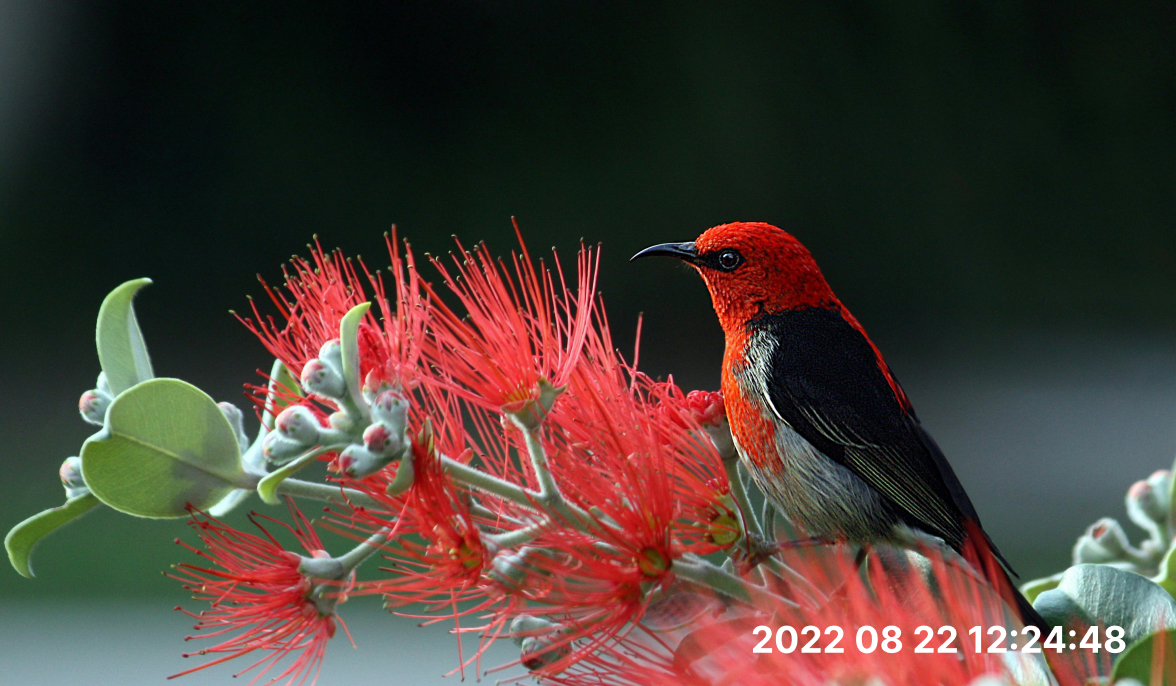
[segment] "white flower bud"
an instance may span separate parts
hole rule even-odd
[[[510,635],[515,644],[521,647],[525,638],[548,635],[559,630],[560,625],[545,618],[531,615],[518,615],[510,623]]]
[[[317,418],[310,409],[303,405],[293,405],[283,410],[275,420],[275,430],[285,437],[306,447],[313,445],[319,440],[321,427]]]
[[[67,498],[72,498],[85,493],[90,492],[83,478],[81,458],[74,456],[68,458],[64,461],[59,469],[59,475],[66,492]]]
[[[552,645],[558,641],[545,637],[529,637],[523,639],[520,651],[520,661],[527,668],[532,671],[549,666],[568,656],[572,649],[570,642],[560,641],[558,645]]]
[[[351,445],[340,454],[336,461],[337,468],[340,473],[353,478],[362,478],[378,471],[394,460],[392,457],[376,454],[361,445]]]
[[[1102,518],[1090,526],[1078,540],[1073,551],[1073,559],[1075,564],[1089,563],[1105,563],[1124,560],[1128,557],[1130,545],[1126,535],[1121,526],[1116,520],[1109,518]]]
[[[316,358],[308,362],[303,368],[300,381],[304,389],[308,392],[332,399],[342,398],[346,391],[346,386],[342,375],[339,370],[320,358]]]
[[[331,414],[328,418],[329,425],[337,431],[349,434],[356,428],[355,420],[347,413],[343,411],[339,411]]]
[[[275,464],[282,464],[303,453],[308,449],[307,445],[299,441],[293,440],[279,432],[275,431],[268,434],[263,441],[262,453],[268,463]]]
[[[404,396],[394,391],[385,391],[376,396],[371,408],[372,417],[375,421],[387,424],[393,432],[403,433],[407,424],[407,414],[409,407],[409,402]]]
[[[79,412],[82,418],[87,422],[99,426],[103,426],[106,412],[112,401],[111,397],[107,394],[102,393],[100,390],[89,390],[82,394],[79,400]]]
[[[1159,524],[1166,522],[1167,518],[1167,509],[1153,484],[1149,481],[1137,481],[1129,490],[1126,499],[1126,509],[1131,520],[1141,527],[1150,531],[1156,529]]]

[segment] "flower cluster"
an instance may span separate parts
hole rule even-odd
[[[753,513],[738,466],[720,393],[685,391],[639,372],[616,350],[602,303],[595,293],[598,252],[582,248],[574,279],[533,259],[526,249],[499,261],[483,245],[431,260],[439,283],[429,284],[418,272],[410,249],[389,239],[392,267],[385,276],[314,245],[310,258],[293,260],[282,288],[265,287],[279,316],[263,317],[259,307],[244,321],[296,381],[259,388],[259,406],[274,419],[258,441],[265,475],[258,490],[331,500],[323,526],[362,542],[353,552],[333,559],[297,510],[291,531],[308,556],[283,551],[272,536],[239,533],[204,515],[193,514],[210,566],[181,565],[176,575],[214,608],[198,616],[198,628],[238,634],[201,652],[223,653],[215,663],[263,649],[262,674],[287,653],[299,658],[276,678],[299,684],[315,672],[336,624],[335,607],[349,595],[380,595],[389,609],[407,614],[423,603],[427,622],[452,621],[459,640],[458,671],[475,666],[493,640],[509,637],[521,647],[518,662],[539,678],[567,684],[867,683],[963,684],[988,673],[1016,683],[1035,683],[1041,666],[1011,663],[983,655],[921,659],[845,654],[751,660],[752,631],[758,624],[899,626],[909,637],[917,625],[1006,624],[1002,595],[979,581],[967,563],[924,550],[923,565],[873,566],[865,579],[844,550],[802,551],[776,546],[777,518]],[[291,475],[316,460],[330,460],[329,485],[295,481]],[[370,554],[379,567],[354,582],[353,569]],[[479,637],[477,650],[467,656],[459,639],[471,633]]]

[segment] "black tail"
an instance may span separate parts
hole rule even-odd
[[[1041,632],[1042,637],[1047,636],[1052,628],[1036,610],[1030,602],[1019,590],[1004,568],[997,566],[1004,575],[1004,582],[1001,586],[1006,584],[1013,597],[1017,610],[1026,626],[1036,626]]]
[[[1037,627],[1044,637],[1053,629],[1035,609],[1027,598],[1021,593],[1010,574],[1008,564],[996,549],[987,535],[976,520],[968,520],[964,523],[967,535],[961,554],[980,571],[1010,606],[1015,606],[1024,624]]]

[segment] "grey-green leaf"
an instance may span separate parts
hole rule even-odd
[[[1176,630],[1169,629],[1154,633],[1129,646],[1126,651],[1119,656],[1112,673],[1112,681],[1117,682],[1123,679],[1132,678],[1146,684],[1169,684],[1176,683]]]
[[[1105,626],[1119,626],[1124,628],[1127,645],[1158,629],[1176,628],[1176,601],[1166,590],[1147,578],[1132,572],[1101,564],[1084,564],[1071,567],[1064,573],[1057,588],[1039,593],[1033,605],[1046,621],[1055,626],[1067,626],[1075,622],[1085,625],[1101,623]]]
[[[100,500],[115,509],[132,515],[154,518],[184,517],[187,513],[186,504],[205,511],[220,502],[235,488],[250,488],[254,484],[241,468],[239,443],[233,429],[216,403],[201,390],[181,380],[162,378],[140,383],[118,396],[107,412],[105,429],[85,443],[81,455],[87,485]]]
[[[342,349],[342,370],[347,389],[352,401],[359,410],[366,413],[367,406],[362,394],[362,380],[360,376],[360,365],[358,339],[358,327],[371,306],[370,301],[355,306],[345,314],[340,323],[340,342]]]
[[[98,316],[96,331],[97,352],[101,366],[106,375],[112,394],[116,396],[136,384],[153,378],[152,367],[143,338],[136,319],[132,301],[137,292],[144,286],[152,283],[150,279],[142,278],[123,283],[108,294],[102,303]]]
[[[274,426],[274,420],[289,403],[284,402],[278,392],[279,385],[294,393],[301,394],[302,390],[298,381],[280,359],[275,361],[270,372],[265,410],[262,415],[262,424],[265,430],[272,430]]]
[[[43,511],[24,520],[11,529],[5,539],[5,547],[12,566],[22,575],[30,578],[34,576],[31,561],[31,557],[34,547],[47,535],[84,514],[100,503],[92,494],[86,493],[69,499],[61,506]]]

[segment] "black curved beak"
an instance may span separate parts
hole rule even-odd
[[[639,258],[657,256],[664,256],[673,257],[694,264],[698,258],[698,252],[694,242],[685,242],[683,243],[667,243],[655,245],[647,248],[639,252],[630,258],[630,262]]]

